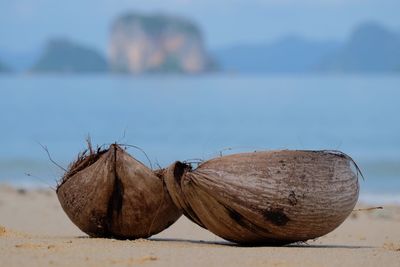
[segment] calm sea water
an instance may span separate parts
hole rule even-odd
[[[25,186],[40,186],[53,185],[64,172],[51,164],[39,143],[47,146],[54,160],[66,167],[85,146],[85,138],[89,133],[94,144],[108,144],[114,142],[136,145],[146,151],[153,165],[166,166],[176,160],[197,159],[207,159],[221,154],[266,149],[337,149],[346,152],[358,162],[366,179],[361,182],[361,199],[370,202],[400,202],[400,76],[235,76],[223,75],[190,77],[174,76],[151,76],[138,78],[125,76],[13,76],[0,76],[0,181]],[[140,160],[149,165],[140,151],[130,149],[131,153]]]

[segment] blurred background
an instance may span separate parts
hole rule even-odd
[[[400,21],[398,0],[219,0],[160,0],[138,1],[112,0],[62,1],[40,0],[1,0],[0,8],[0,182],[25,187],[55,186],[63,171],[51,163],[41,145],[46,145],[53,159],[66,168],[86,146],[85,140],[89,134],[93,143],[100,145],[116,142],[138,146],[147,152],[152,166],[166,166],[176,160],[200,159],[205,160],[224,154],[270,149],[338,149],[352,156],[364,173],[365,181],[361,181],[361,201],[377,204],[400,202]],[[146,164],[151,165],[140,151],[130,148],[129,152]]]

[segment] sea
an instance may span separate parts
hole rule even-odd
[[[28,188],[37,187],[54,187],[68,166],[86,146],[86,141],[89,137],[93,145],[106,146],[112,143],[124,144],[133,156],[152,168],[165,167],[177,160],[195,162],[229,154],[250,151],[285,149],[340,150],[352,157],[361,169],[364,179],[360,178],[360,201],[375,205],[400,203],[400,75],[244,75],[231,73],[188,76],[172,75],[129,76],[125,75],[56,75],[0,74],[0,183]]]

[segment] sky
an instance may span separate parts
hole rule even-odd
[[[131,10],[145,12],[164,12],[172,14],[177,14],[191,18],[201,27],[207,46],[212,49],[238,44],[270,42],[286,35],[298,35],[319,40],[327,40],[334,39],[340,41],[344,40],[357,25],[365,21],[377,21],[390,28],[400,31],[400,0],[221,0],[72,0],[64,1],[44,0],[0,0],[0,50],[7,51],[28,51],[38,49],[50,38],[57,37],[65,37],[96,48],[104,52],[106,51],[111,23],[117,16]]]

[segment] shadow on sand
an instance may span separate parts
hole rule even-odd
[[[353,249],[362,249],[375,248],[371,246],[344,245],[340,245],[318,244],[309,244],[304,242],[298,243],[294,243],[286,245],[281,246],[264,244],[248,245],[237,244],[227,241],[212,241],[196,240],[186,239],[164,238],[149,238],[148,241],[167,242],[185,243],[198,244],[202,244],[222,246],[235,247],[245,247],[249,248],[254,247],[265,247],[288,248],[330,248]]]

